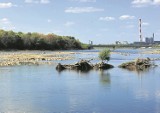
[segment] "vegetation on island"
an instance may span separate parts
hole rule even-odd
[[[110,59],[110,52],[112,52],[108,49],[105,49],[99,52],[99,57],[98,55],[99,58],[102,62],[107,61],[107,64]]]
[[[47,35],[39,33],[29,33],[31,32],[26,33],[20,32],[16,32],[10,31],[0,30],[0,49],[9,49],[26,50],[24,49],[31,50],[60,50],[77,49],[87,49],[88,46],[87,45],[82,43],[78,40],[71,36],[59,36],[55,34],[47,34]]]
[[[101,61],[101,62],[94,65],[89,62],[93,59],[89,60],[83,60],[83,59],[80,61],[74,64],[68,65],[63,65],[60,63],[58,63],[58,65],[56,67],[57,70],[60,71],[64,70],[65,69],[69,69],[74,70],[81,71],[85,72],[83,71],[88,71],[92,69],[101,70],[109,69],[114,68],[114,66],[110,64],[108,64],[108,62],[110,59],[110,52],[112,52],[108,49],[105,49],[99,52],[99,58]],[[107,61],[107,63],[104,62]]]

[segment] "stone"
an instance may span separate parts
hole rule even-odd
[[[103,62],[97,64],[93,67],[96,69],[109,69],[114,68],[114,66],[110,64],[107,64]]]
[[[60,70],[69,69],[74,70],[78,71],[76,70],[80,71],[78,70],[83,71],[88,71],[92,69],[103,69],[101,70],[108,69],[115,67],[109,64],[103,63],[104,62],[100,63],[93,65],[92,65],[89,63],[90,59],[89,61],[85,60],[81,60],[81,61],[76,63],[72,65],[62,65],[59,63],[56,67],[56,69]]]
[[[142,70],[142,71],[154,65],[154,64],[151,63],[149,58],[145,59],[137,59],[134,61],[129,62],[125,63],[122,64],[118,66],[118,67],[130,70]]]
[[[60,64],[62,63],[58,63],[58,66],[57,64],[56,69],[60,71],[65,69],[66,68],[62,65]]]

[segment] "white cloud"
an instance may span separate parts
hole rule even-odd
[[[99,20],[106,21],[112,21],[116,19],[113,17],[100,17]]]
[[[152,0],[133,0],[132,3],[133,7],[144,7],[149,5],[152,4]]]
[[[75,23],[71,21],[69,21],[64,24],[67,28],[68,27],[73,26]]]
[[[50,3],[50,0],[25,0],[25,3],[33,3],[40,4],[38,3],[42,4],[46,4]]]
[[[143,22],[142,25],[144,26],[148,26],[150,24],[146,22]]]
[[[136,17],[134,16],[127,15],[123,15],[118,18],[121,20],[127,20],[134,19]]]
[[[160,0],[133,0],[131,3],[133,7],[146,7],[152,5],[160,5]]]
[[[4,27],[6,26],[2,27],[2,29],[7,30],[15,30],[17,28],[15,26],[11,25],[8,26]]]
[[[15,27],[8,18],[4,18],[0,19],[0,24],[1,22],[2,29],[7,30],[12,30],[17,29]]]
[[[155,5],[160,5],[160,0],[154,0],[153,3]]]
[[[96,0],[72,0],[72,1],[85,2],[96,2]]]
[[[97,12],[104,11],[104,9],[97,8],[91,7],[70,7],[66,9],[65,12],[68,13],[86,13]]]
[[[51,3],[50,2],[50,0],[41,0],[40,3],[45,4]]]
[[[0,18],[0,22],[3,24],[9,24],[10,22],[8,18],[2,18],[1,20]]]
[[[33,3],[33,0],[25,0],[25,3]],[[35,1],[34,0],[34,2],[35,2]]]
[[[53,21],[50,19],[48,19],[47,22],[50,23]]]
[[[10,2],[6,3],[0,3],[0,8],[9,8],[15,6]]]

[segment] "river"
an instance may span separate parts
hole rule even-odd
[[[130,71],[118,68],[117,66],[122,63],[128,61],[132,60],[138,57],[160,58],[160,55],[154,54],[139,54],[140,51],[144,51],[146,50],[133,49],[135,50],[127,49],[118,49],[113,52],[121,52],[126,53],[125,55],[119,54],[112,54],[109,63],[114,65],[115,68],[108,70],[102,71],[98,71],[94,70],[87,72],[80,72],[75,71],[67,70],[61,72],[55,71],[55,65],[24,66],[20,66],[0,67],[0,113],[160,113],[160,68],[159,66],[143,72]],[[73,63],[81,59],[95,59],[91,62],[95,63],[98,62],[97,57],[97,53],[99,50],[87,50],[83,51],[76,51],[86,53],[84,54],[74,54],[75,60],[57,61],[64,64],[69,63]],[[160,63],[159,61],[155,61],[155,64],[159,65]]]

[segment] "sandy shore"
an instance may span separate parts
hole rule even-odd
[[[57,52],[49,51],[0,51],[0,66],[5,66],[22,65],[31,65],[48,64],[54,64],[54,61],[59,60],[69,60],[74,59],[74,58],[73,54],[77,54],[73,52],[63,52],[55,51]]]

